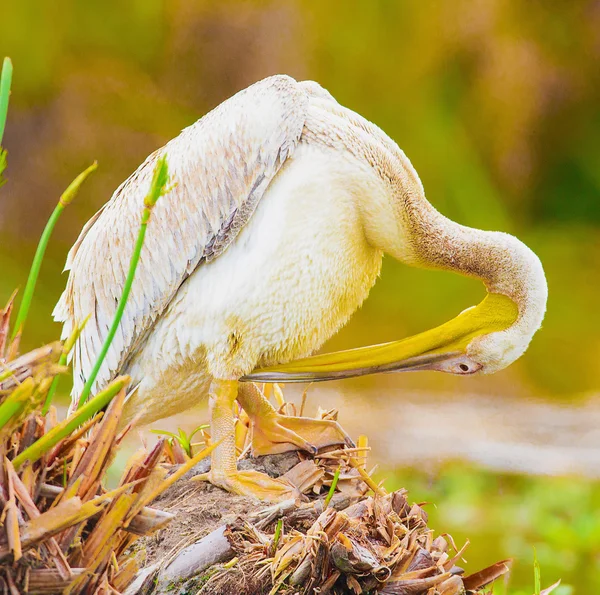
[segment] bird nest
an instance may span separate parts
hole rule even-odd
[[[126,593],[130,595],[180,593],[255,595],[328,593],[332,594],[453,595],[468,593],[487,593],[484,587],[508,571],[507,560],[467,576],[460,564],[467,544],[459,549],[449,535],[436,536],[427,523],[427,514],[421,505],[409,503],[405,489],[387,493],[373,482],[362,467],[357,468],[353,450],[344,448],[317,455],[314,459],[295,453],[248,459],[246,466],[269,472],[274,477],[282,475],[304,494],[304,502],[290,500],[257,509],[249,500],[184,477],[153,504],[158,508],[170,512],[178,509],[183,514],[155,536],[143,539],[138,543],[135,556],[146,561],[146,566]]]
[[[504,561],[467,577],[460,566],[464,547],[458,548],[449,536],[434,536],[422,506],[409,503],[405,490],[388,493],[367,473],[367,444],[362,438],[357,448],[330,448],[313,456],[292,452],[253,459],[248,453],[248,419],[241,413],[238,423],[240,466],[283,477],[297,487],[303,498],[260,507],[254,502],[193,480],[191,476],[206,469],[211,437],[204,430],[204,449],[195,454],[175,440],[162,436],[150,450],[143,449],[131,456],[115,490],[104,487],[106,474],[128,430],[116,431],[125,396],[126,379],[119,380],[109,405],[83,421],[73,415],[59,422],[54,408],[43,414],[44,402],[54,379],[66,369],[59,362],[63,347],[58,343],[18,356],[18,341],[7,342],[11,303],[0,314],[0,554],[0,592],[33,594],[200,593],[206,594],[377,593],[392,595],[447,595],[482,592],[486,585],[508,570]],[[280,409],[294,414],[276,389]],[[336,418],[334,411],[319,411],[319,418]]]

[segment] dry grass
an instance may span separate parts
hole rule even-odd
[[[41,412],[52,380],[66,369],[58,363],[63,350],[59,342],[19,356],[18,336],[14,342],[7,341],[12,302],[0,312],[0,452],[0,590],[5,593],[53,594],[123,593],[144,566],[132,545],[161,529],[165,536],[182,500],[160,499],[154,509],[149,504],[181,485],[180,478],[212,450],[209,446],[191,458],[178,440],[161,438],[150,451],[142,450],[130,457],[117,488],[107,492],[102,482],[128,428],[118,434],[117,427],[125,398],[127,379],[121,379],[107,408],[82,421],[58,420],[54,407],[44,416]],[[343,448],[329,449],[312,458],[299,452],[281,473],[303,493],[303,501],[292,501],[262,509],[258,514],[249,514],[247,505],[237,508],[237,517],[229,519],[225,533],[231,549],[232,562],[206,570],[201,585],[202,593],[314,593],[380,593],[390,595],[451,595],[480,592],[482,587],[508,570],[505,561],[467,577],[459,566],[464,548],[457,548],[449,536],[434,536],[421,505],[410,505],[403,490],[389,494],[367,473],[367,441],[361,436],[356,449]],[[236,436],[240,459],[247,459],[252,433],[243,411],[237,422]],[[276,386],[273,393],[281,411],[293,415],[297,413]],[[213,506],[226,508],[231,496],[212,488]],[[319,418],[336,418],[336,411],[318,411]],[[210,444],[210,435],[203,430],[204,446]],[[169,560],[177,557],[178,551],[170,551]],[[195,533],[200,540],[201,526]]]
[[[508,571],[508,561],[501,562],[467,577],[460,565],[466,545],[458,549],[450,536],[435,536],[427,521],[427,514],[420,505],[409,504],[405,490],[388,493],[372,482],[353,456],[357,453],[340,449],[302,460],[283,475],[305,494],[306,502],[289,502],[267,508],[229,524],[225,533],[232,546],[233,561],[207,573],[209,577],[200,592],[204,594],[307,594],[317,593],[345,594],[378,593],[390,595],[452,595],[481,592],[482,588]],[[335,493],[328,503],[329,489],[339,475]]]
[[[192,480],[184,478],[155,503],[156,507],[168,511],[181,511],[181,517],[177,518],[156,537],[142,540],[137,555],[146,557],[144,579],[131,593],[200,593],[204,595],[239,595],[380,593],[390,595],[450,595],[484,593],[487,585],[508,571],[508,561],[503,561],[468,576],[461,567],[467,543],[458,548],[449,535],[436,536],[427,521],[427,514],[421,505],[409,503],[405,489],[390,493],[374,482],[366,470],[368,449],[366,438],[360,437],[357,449],[330,448],[313,457],[302,453],[290,453],[242,461],[257,469],[285,479],[302,493],[302,500],[290,500],[252,512],[247,500],[211,487],[200,487]],[[247,452],[251,434],[242,418],[238,426],[238,451]],[[294,414],[293,407],[277,398],[281,411]],[[318,411],[319,418],[335,418],[336,411]],[[214,540],[220,526],[226,540]],[[219,564],[214,563],[215,550],[219,550]]]
[[[165,480],[169,461],[165,440],[160,440],[152,450],[131,458],[116,489],[109,492],[101,486],[108,467],[112,462],[125,432],[117,433],[117,423],[121,413],[125,396],[125,382],[106,410],[95,415],[54,443],[45,439],[57,435],[56,429],[69,428],[64,422],[58,423],[54,407],[43,417],[41,410],[53,378],[65,369],[57,363],[63,348],[58,342],[18,357],[18,340],[8,343],[8,330],[12,302],[0,312],[0,410],[3,424],[0,428],[0,506],[2,526],[0,537],[0,591],[10,593],[120,593],[137,573],[137,563],[125,552],[139,536],[151,533],[167,524],[174,515],[149,508],[147,504],[172,483]],[[36,460],[23,459],[22,453],[36,452]],[[30,447],[42,444],[41,454]]]

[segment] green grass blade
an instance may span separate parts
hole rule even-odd
[[[190,442],[191,442],[194,436],[200,431],[208,428],[211,426],[208,424],[202,424],[196,428],[189,434],[189,438]]]
[[[35,384],[33,378],[27,378],[4,400],[0,406],[0,430],[6,426],[13,418],[21,414],[21,412],[26,408],[26,402],[31,396],[33,392]]]
[[[282,532],[283,524],[283,519],[279,518],[277,523],[274,535],[272,548],[273,554],[273,556],[276,552],[278,547]]]
[[[6,178],[4,178],[3,174],[7,167],[7,154],[6,150],[5,150],[0,147],[0,187],[2,187],[6,181]]]
[[[120,299],[110,328],[94,366],[79,397],[79,405],[86,402],[90,394],[96,379],[120,324],[131,289],[144,242],[147,226],[150,219],[152,209],[160,197],[167,191],[166,186],[168,179],[168,168],[166,156],[164,154],[156,164],[150,190],[145,198],[139,231]]]
[[[28,448],[18,455],[12,462],[16,470],[26,461],[35,462],[51,449],[61,440],[70,434],[77,428],[106,406],[119,391],[123,389],[130,380],[128,376],[122,376],[114,380],[107,388],[102,391],[68,418],[53,428]]]
[[[5,127],[7,116],[8,107],[12,75],[12,63],[9,57],[5,57],[3,64],[2,71],[0,75],[0,144],[1,145]],[[6,182],[3,173],[7,166],[7,152],[0,145],[0,187]]]
[[[90,317],[88,316],[81,325],[77,326],[69,338],[65,341],[61,355],[58,362],[59,366],[67,366],[68,355],[72,349],[76,341],[79,337],[83,329],[87,323]],[[52,402],[55,393],[58,387],[60,380],[60,375],[54,376],[54,378],[47,394],[45,402],[42,411],[42,415],[46,415]]]
[[[540,595],[541,589],[541,570],[539,562],[537,558],[537,553],[534,547],[534,595]]]
[[[97,169],[97,163],[95,162],[89,167],[76,177],[63,194],[48,221],[40,239],[33,261],[23,295],[11,338],[12,341],[19,335],[21,335],[29,311],[45,252],[54,228],[63,210],[74,198],[83,183],[91,173]]]
[[[0,374],[0,382],[2,382],[9,378],[15,374],[15,371],[9,368],[6,368],[3,373],[2,371]]]
[[[5,57],[3,62],[2,71],[0,75],[0,146],[2,142],[7,116],[10,92],[13,69],[11,60],[7,57]]]
[[[339,480],[341,469],[341,464],[337,469],[335,473],[328,493],[324,503],[324,509],[328,508],[328,507],[333,496]]]

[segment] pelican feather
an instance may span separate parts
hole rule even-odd
[[[269,184],[295,149],[300,139],[306,117],[309,96],[318,94],[327,101],[330,96],[315,83],[305,87],[283,74],[260,81],[230,98],[184,131],[163,148],[156,151],[116,190],[112,197],[86,225],[68,255],[65,270],[71,271],[66,287],[54,311],[55,320],[63,323],[62,338],[68,337],[77,323],[92,315],[72,353],[74,373],[73,397],[80,393],[108,330],[115,312],[132,252],[144,198],[149,188],[155,163],[165,153],[169,161],[172,189],[155,207],[131,293],[121,324],[93,389],[103,386],[121,369],[164,311],[182,284],[199,266],[216,258],[228,247],[251,216]]]

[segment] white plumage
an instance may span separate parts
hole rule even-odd
[[[543,319],[547,294],[544,274],[536,255],[510,235],[466,228],[444,218],[426,201],[419,178],[402,151],[379,128],[337,102],[315,82],[299,83],[286,76],[274,76],[259,82],[226,101],[148,158],[85,227],[66,261],[70,273],[66,289],[55,309],[55,318],[64,323],[63,336],[69,336],[75,324],[92,315],[73,352],[74,398],[79,394],[109,328],[122,288],[138,227],[139,216],[157,157],[167,154],[173,189],[157,203],[147,233],[147,239],[122,323],[94,388],[102,387],[119,373],[128,373],[139,387],[128,403],[127,419],[137,413],[145,423],[191,406],[206,393],[211,380],[236,380],[258,367],[292,360],[311,354],[346,321],[367,296],[379,273],[383,251],[411,265],[445,268],[482,279],[490,291],[509,296],[519,307],[519,320],[509,329],[476,338],[466,352],[486,371],[497,371],[521,355]]]

